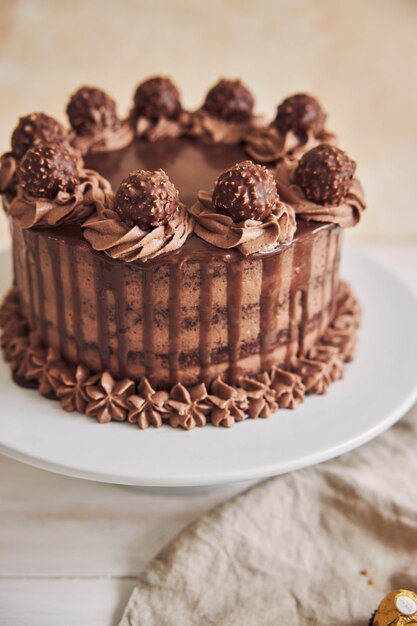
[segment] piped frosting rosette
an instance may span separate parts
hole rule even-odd
[[[275,205],[271,213],[265,220],[247,219],[235,223],[231,217],[218,213],[214,207],[211,193],[203,191],[198,194],[199,201],[191,209],[191,213],[195,220],[194,232],[199,237],[212,245],[224,249],[236,248],[245,256],[258,252],[272,250],[280,243],[290,243],[293,239],[296,229],[296,221],[293,209],[289,206],[279,201]]]
[[[255,128],[261,124],[261,119],[254,114],[254,100],[250,91],[240,81],[222,79],[208,91],[203,106],[192,114],[192,122],[189,134],[201,140],[214,143],[236,144],[244,140]]]
[[[261,163],[273,163],[282,159],[289,155],[295,157],[299,157],[303,154],[321,143],[336,143],[336,138],[333,133],[323,132],[316,136],[309,131],[304,137],[297,136],[294,132],[289,131],[282,135],[272,124],[266,127],[253,128],[245,137],[245,141],[244,148],[250,157]]]
[[[234,166],[222,174],[217,181],[213,193],[203,191],[199,193],[199,200],[191,209],[191,213],[195,220],[194,233],[212,245],[224,249],[236,248],[245,256],[258,252],[272,250],[279,244],[291,243],[297,227],[294,210],[279,200],[272,174],[262,166],[247,161]]]
[[[194,220],[184,205],[178,201],[178,192],[162,170],[151,172],[137,170],[129,175],[121,184],[111,207],[100,209],[83,224],[84,236],[95,250],[103,252],[112,258],[129,262],[138,260],[145,261],[181,248],[193,230]]]
[[[253,129],[245,139],[245,150],[252,158],[261,163],[271,163],[281,160],[287,156],[298,157],[321,143],[335,144],[336,136],[325,129],[326,115],[317,99],[305,94],[297,94],[286,99],[278,106],[275,119],[267,126]]]
[[[133,140],[133,133],[128,121],[119,119],[115,101],[104,91],[95,87],[83,86],[72,95],[67,106],[67,113],[72,129],[71,142],[74,147],[83,154],[121,150]]]
[[[111,194],[111,186],[109,182],[93,170],[83,170],[80,177],[80,181],[71,192],[61,190],[52,198],[36,197],[26,193],[23,189],[18,189],[18,193],[9,206],[8,214],[16,220],[23,229],[39,226],[57,226],[64,223],[74,223],[84,221],[98,206],[105,207]]]
[[[71,142],[75,149],[79,150],[83,155],[90,153],[108,152],[120,150],[130,144],[133,139],[133,133],[129,123],[124,121],[114,128],[107,128],[101,129],[90,135],[78,135],[73,133],[71,137]]]
[[[163,77],[154,77],[146,80],[137,87],[134,97],[134,104],[130,114],[130,120],[135,136],[153,142],[163,139],[173,139],[183,136],[188,132],[191,122],[191,115],[181,107],[180,95],[177,88],[170,79]]]
[[[94,249],[105,253],[112,258],[131,262],[137,260],[145,261],[181,248],[193,230],[193,220],[185,206],[181,204],[173,218],[167,223],[154,228],[150,231],[142,230],[138,225],[130,226],[123,222],[116,211],[108,208],[93,215],[83,224],[84,236]]]
[[[321,145],[304,155],[300,162],[293,159],[285,159],[277,167],[275,174],[277,189],[282,200],[291,204],[298,218],[309,221],[333,223],[345,228],[354,226],[360,221],[362,214],[366,207],[363,189],[358,179],[353,176],[355,166],[343,174],[343,164],[340,165],[340,171],[328,165]],[[316,185],[313,191],[309,186],[308,173],[302,177],[300,170],[307,161],[310,172],[320,167],[322,175],[322,184],[317,186],[319,175],[318,171],[314,174]],[[325,151],[337,154],[337,158],[345,153],[335,147],[327,146]]]
[[[112,193],[110,183],[95,171],[83,168],[79,153],[61,146],[49,144],[43,144],[28,150],[17,168],[17,193],[7,209],[8,214],[17,221],[22,228],[26,229],[39,226],[57,226],[63,223],[72,223],[81,222],[97,208],[106,206]]]

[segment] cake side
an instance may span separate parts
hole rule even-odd
[[[92,251],[75,226],[39,230],[23,229],[12,220],[13,251],[15,279],[25,317],[44,345],[56,348],[65,360],[75,363],[82,362],[93,372],[107,370],[115,377],[128,376],[135,380],[145,375],[156,388],[167,388],[178,382],[187,384],[206,383],[223,374],[228,383],[234,383],[238,377],[290,364],[294,357],[305,355],[321,336],[332,318],[339,281],[338,274],[342,229],[328,225],[304,225],[293,242],[271,252],[246,257],[235,251],[218,251],[192,236],[177,254],[159,257],[152,262],[127,264]]]

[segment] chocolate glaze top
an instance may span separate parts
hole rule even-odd
[[[199,191],[203,189],[211,189],[219,175],[234,164],[245,159],[245,153],[241,145],[205,144],[194,139],[182,138],[175,139],[164,139],[154,142],[138,139],[121,150],[105,153],[89,154],[85,156],[86,167],[96,170],[110,181],[115,191],[123,179],[131,172],[138,169],[151,170],[163,169],[180,193],[180,201],[189,206],[196,202]]]

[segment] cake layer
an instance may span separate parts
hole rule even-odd
[[[79,226],[63,226],[52,229],[22,230],[16,222],[12,221],[15,278],[24,315],[33,331],[38,332],[44,345],[56,347],[64,358],[74,363],[82,362],[93,371],[107,370],[116,377],[128,376],[136,380],[145,375],[156,386],[163,388],[180,381],[187,384],[210,381],[222,373],[231,383],[244,374],[254,374],[277,365],[288,365],[294,357],[306,354],[324,332],[333,314],[337,290],[341,229],[328,224],[300,223],[294,241],[271,252],[244,257],[240,252],[215,249],[193,235],[178,252],[146,262],[126,263],[112,260],[106,255],[94,252],[81,236]]]

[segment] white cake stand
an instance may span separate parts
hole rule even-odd
[[[101,425],[84,415],[65,413],[58,403],[41,397],[36,391],[23,389],[12,383],[8,366],[0,362],[0,452],[33,466],[71,476],[106,482],[151,487],[191,487],[254,480],[291,471],[335,457],[355,448],[377,436],[397,421],[412,405],[417,398],[417,302],[405,286],[376,262],[354,249],[347,249],[344,256],[342,274],[352,285],[364,309],[357,359],[346,368],[345,379],[332,385],[327,395],[307,397],[305,403],[295,411],[281,410],[266,420],[247,420],[230,429],[207,427],[186,432],[166,427],[141,431],[135,426],[117,423]],[[11,283],[10,252],[4,249],[0,254],[0,293],[4,293]]]

